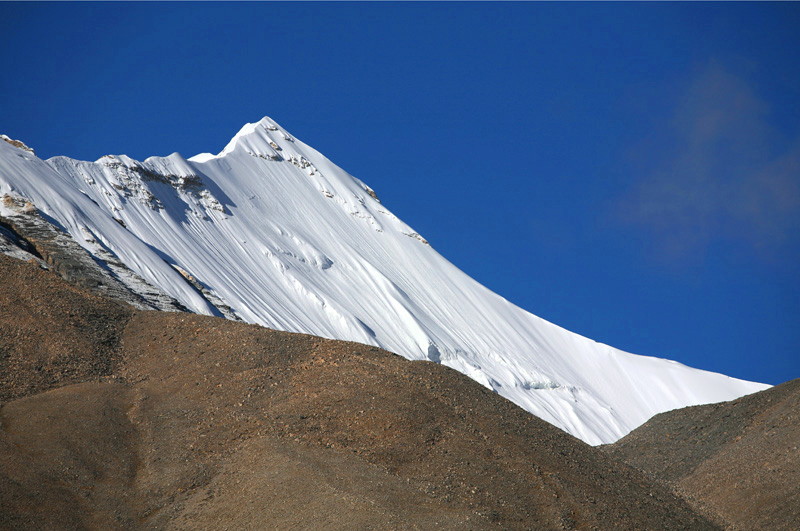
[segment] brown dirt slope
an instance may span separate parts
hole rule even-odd
[[[672,484],[699,508],[714,516],[720,517],[729,527],[736,529],[798,529],[800,525],[800,395],[800,378],[730,402],[685,408],[658,415],[616,443],[603,448],[613,455],[659,479]]]
[[[112,374],[122,331],[132,311],[128,306],[96,296],[63,281],[56,275],[31,264],[0,255],[0,381],[0,402],[47,390],[68,383],[83,381],[87,378]]]
[[[527,413],[460,374],[435,363],[408,361],[374,347],[282,332],[198,315],[133,311],[76,290],[37,266],[0,257],[0,320],[20,338],[4,351],[5,394],[17,398],[0,406],[0,529],[253,529],[257,528],[394,529],[708,529],[714,527],[664,486]],[[24,357],[58,361],[48,377],[30,386],[19,382],[41,372]]]

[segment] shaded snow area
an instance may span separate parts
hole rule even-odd
[[[613,442],[657,413],[690,405],[727,400],[769,387],[687,367],[672,361],[629,354],[562,329],[519,308],[480,285],[438,254],[419,234],[382,206],[373,190],[294,137],[269,118],[245,126],[218,155],[206,153],[187,159],[176,153],[139,162],[124,156],[106,156],[93,163],[58,157],[43,161],[27,150],[0,141],[0,193],[25,198],[101,262],[109,257],[194,312],[232,317],[272,328],[376,345],[414,360],[432,360],[460,371],[527,410],[591,444]]]

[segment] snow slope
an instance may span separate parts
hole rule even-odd
[[[683,406],[727,400],[769,387],[687,367],[672,361],[629,354],[562,329],[519,308],[480,285],[438,254],[424,239],[380,204],[372,190],[266,117],[244,127],[218,155],[203,153],[187,160],[176,153],[139,162],[124,156],[106,156],[93,163],[58,156],[43,162],[32,153],[0,141],[0,193],[26,197],[95,256],[112,254],[130,269],[195,312],[233,317],[274,328],[372,344],[412,359],[437,361],[460,371],[527,410],[591,444],[613,442],[657,413]]]

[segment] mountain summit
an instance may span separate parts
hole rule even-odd
[[[244,127],[218,155],[203,153],[185,160],[179,153],[137,161],[125,156],[105,156],[92,163],[58,156],[45,161],[8,140],[0,143],[0,217],[18,218],[35,207],[43,219],[66,232],[121,283],[147,300],[143,285],[192,312],[227,317],[271,328],[375,345],[413,360],[430,360],[456,369],[545,420],[591,444],[613,442],[658,413],[684,406],[728,400],[769,387],[687,367],[672,361],[629,354],[562,329],[518,307],[480,285],[437,253],[426,240],[383,206],[372,189],[299,140],[268,117]]]

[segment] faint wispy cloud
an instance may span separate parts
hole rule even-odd
[[[772,260],[795,254],[800,243],[800,137],[791,139],[779,134],[769,123],[769,106],[759,98],[751,85],[718,65],[711,65],[696,76],[675,105],[670,122],[653,136],[659,141],[638,149],[635,158],[644,171],[616,207],[618,216],[627,223],[646,228],[658,250],[671,257],[684,258],[688,255],[703,255],[710,244],[724,240],[746,245],[750,251]]]

